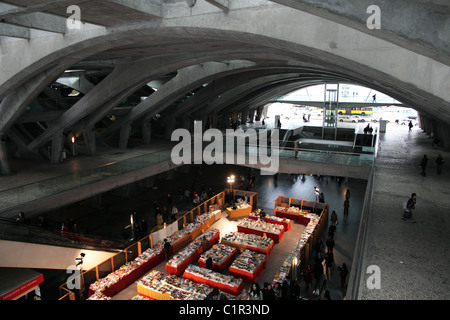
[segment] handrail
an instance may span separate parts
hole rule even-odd
[[[372,164],[372,169],[367,183],[365,197],[364,199],[358,232],[353,258],[352,265],[350,270],[349,277],[345,299],[348,300],[357,300],[359,291],[359,287],[361,279],[363,258],[363,254],[366,243],[367,229],[370,207],[373,191],[374,170],[374,166]]]
[[[204,211],[203,213],[208,211],[208,204],[212,205],[219,204],[221,201],[223,207],[225,200],[225,192],[228,190],[223,190],[225,191],[220,192],[207,200],[201,203],[186,213],[176,220],[178,226],[181,219],[183,223],[183,228],[186,223],[187,219],[185,218],[189,217],[189,221],[193,221],[195,212],[198,216],[203,209]],[[143,250],[141,244],[148,240],[149,249],[153,247],[152,233],[133,243],[129,246],[118,253],[114,256],[103,261],[96,266],[88,270],[84,270],[80,275],[80,279],[84,279],[84,275],[90,272],[95,271],[96,275],[96,280],[98,280],[98,267],[109,261],[111,262],[111,266],[115,265],[113,262],[114,258],[123,253],[127,254],[128,252],[132,252],[133,247],[137,245],[137,256],[139,256]],[[60,292],[60,300],[64,300],[68,292],[72,294],[71,300],[75,300],[75,293],[64,286],[67,286],[67,281],[59,286]],[[80,292],[84,292],[85,288],[84,280],[82,280],[83,284],[83,287],[78,289]],[[127,257],[125,262],[129,262]],[[61,292],[63,291],[67,292],[64,294]]]
[[[43,198],[86,185],[105,179],[104,175],[107,174],[108,176],[126,173],[135,170],[144,168],[152,164],[171,160],[171,151],[174,146],[169,146],[152,152],[110,163],[83,170],[70,174],[62,175],[23,185],[7,189],[0,191],[0,198],[4,199],[0,203],[0,210],[7,210],[35,200]],[[298,148],[298,152],[308,152],[313,154],[346,156],[356,159],[361,156],[359,153],[330,150],[320,150],[304,148]],[[367,165],[367,161],[352,163],[349,165]],[[283,151],[294,151],[293,147],[284,146]],[[247,143],[246,147],[258,147],[258,145]],[[286,157],[284,153],[278,155],[281,159]],[[283,140],[277,140],[278,144]],[[251,154],[250,149],[246,153]],[[40,194],[33,194],[37,191]]]

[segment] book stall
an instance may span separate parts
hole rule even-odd
[[[306,216],[309,212],[309,210],[303,210],[298,208],[294,206],[288,208],[280,206],[276,206],[274,213],[276,217],[285,218],[296,221],[306,226],[309,222],[309,218]]]
[[[201,234],[207,229],[215,222],[217,218],[216,216],[221,214],[221,210],[216,210],[216,211],[205,213],[198,216],[194,219],[194,222],[185,225],[183,229],[176,232],[171,236],[169,241],[172,245],[171,254],[178,251],[184,247],[193,240]]]
[[[199,257],[202,252],[201,240],[204,236],[209,242],[209,246],[211,246],[219,241],[220,234],[219,230],[214,228],[207,231],[203,234],[196,238],[195,241],[189,244],[183,249],[173,256],[166,264],[166,272],[169,274],[173,274],[178,276],[182,274],[188,265],[196,261]]]
[[[212,288],[205,284],[193,282],[193,281],[173,275],[165,275],[159,271],[153,270],[147,275],[139,280],[137,284],[137,290],[140,296],[144,297],[151,300],[204,300],[207,295],[212,291]]]
[[[163,246],[163,241],[159,241],[153,248],[148,249],[135,259],[123,265],[119,268],[106,276],[90,284],[89,289],[89,296],[96,292],[100,292],[107,296],[112,297],[147,272],[152,268],[163,261],[165,257]],[[203,227],[213,223],[215,219],[216,212],[211,212],[198,216],[195,220],[195,222],[187,224],[182,230],[179,230],[166,238],[171,244],[171,254],[177,251],[186,245],[194,239],[194,235],[198,236],[204,231]]]
[[[276,216],[266,215],[262,221],[267,222],[265,223],[270,223],[282,225],[284,227],[284,231],[286,232],[291,230],[291,220],[287,218],[281,217]],[[256,220],[260,220],[261,218],[258,213],[252,212],[248,217],[249,219]]]
[[[303,259],[304,261],[308,261],[310,253],[327,221],[328,205],[324,204],[321,204],[316,207],[321,211],[320,215],[313,213],[304,213],[305,216],[309,221],[300,238],[276,274],[272,282],[274,284],[278,282],[282,283],[290,273],[294,273],[294,278],[296,278],[297,267]],[[303,202],[305,200],[298,200]]]
[[[107,296],[100,292],[95,292],[90,296],[89,296],[87,300],[94,300],[98,301],[102,300],[112,300],[112,298]]]
[[[267,263],[267,255],[249,250],[245,250],[244,252],[240,254],[238,258],[235,259],[229,268],[230,274],[236,277],[239,277],[248,282],[256,282],[259,276],[265,268]]]
[[[228,217],[232,219],[236,218],[240,218],[248,216],[256,207],[257,199],[257,193],[255,192],[239,190],[225,190],[226,196],[230,198],[232,205],[226,208]]]
[[[279,243],[282,239],[284,235],[284,227],[281,225],[269,223],[262,221],[256,221],[248,218],[244,218],[238,225],[237,228],[239,232],[254,234],[261,236],[266,236],[274,240],[275,243]]]
[[[232,207],[228,207],[226,208],[228,216],[228,217],[233,218],[240,218],[246,216],[248,216],[252,211],[252,207],[250,204],[246,203],[237,203]]]
[[[231,275],[224,275],[215,271],[197,266],[190,264],[183,274],[183,278],[191,280],[195,282],[200,283],[206,284],[214,288],[215,287],[224,292],[236,296],[240,293],[243,288],[244,284],[243,280],[241,278],[237,278]]]
[[[237,252],[236,248],[223,244],[219,243],[208,250],[206,252],[202,253],[198,261],[200,267],[207,268],[206,261],[210,256],[212,260],[212,268],[214,271],[221,272],[229,265],[231,261],[235,256]]]
[[[253,234],[238,232],[231,232],[224,235],[221,239],[221,243],[231,246],[243,251],[243,250],[247,249],[258,252],[268,255],[273,249],[274,241],[270,238],[257,235]]]
[[[145,251],[135,259],[123,265],[119,268],[105,277],[98,280],[90,284],[88,297],[92,296],[95,293],[101,293],[107,297],[111,297],[122,290],[137,279],[164,260],[163,246],[159,244],[152,248],[150,248]]]

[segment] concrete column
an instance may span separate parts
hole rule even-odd
[[[59,131],[53,135],[52,144],[52,148],[50,162],[53,163],[58,163],[62,162],[62,155],[64,147],[64,136],[63,131]],[[67,157],[67,152],[66,155]]]
[[[242,112],[242,116],[241,123],[245,125],[247,123],[247,119],[249,114],[249,110],[247,109]]]
[[[256,109],[256,114],[255,121],[261,121],[262,112],[262,108],[261,106]]]
[[[444,149],[444,151],[450,151],[450,128],[443,123],[439,123],[436,128],[435,134],[438,138],[440,140],[439,147]]]
[[[191,119],[188,117],[186,117],[182,119],[182,128],[186,129],[190,131],[191,125]]]
[[[231,123],[231,114],[227,113],[226,113],[222,115],[222,122],[223,128],[228,129],[232,128]]]
[[[204,116],[203,114],[201,118],[202,124],[202,132],[203,132],[207,129],[209,128],[209,116],[208,114],[204,114]]]
[[[250,122],[248,123],[254,123],[255,113],[255,109],[251,110],[250,109],[249,114]]]
[[[142,124],[142,130],[143,144],[147,145],[151,144],[151,132],[152,128],[151,121],[149,120],[145,120]]]
[[[3,175],[9,175],[12,173],[9,162],[7,149],[6,146],[6,141],[4,141],[4,139],[3,135],[1,136],[0,137],[0,174]]]
[[[128,143],[131,133],[132,123],[130,122],[125,122],[121,127],[120,131],[119,148],[121,150],[123,150],[127,148]]]
[[[218,121],[218,117],[217,113],[211,113],[210,116],[210,120],[211,128],[217,128]]]
[[[176,126],[176,119],[175,117],[171,117],[166,121],[165,128],[165,135],[164,135],[167,140],[170,140],[171,138],[172,132],[175,130]]]
[[[91,127],[86,129],[85,129],[83,133],[84,133],[84,139],[88,155],[92,156],[95,155],[96,151],[96,136],[95,127]]]

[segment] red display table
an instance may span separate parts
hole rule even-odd
[[[260,236],[264,236],[265,235],[269,238],[273,240],[274,240],[275,243],[279,243],[282,239],[284,235],[284,230],[282,229],[279,234],[277,234],[269,233],[258,230],[248,228],[240,226],[237,226],[238,232],[242,232],[250,234],[255,234]]]
[[[291,220],[287,218],[283,217],[281,217],[287,220],[282,221],[278,221],[270,218],[270,215],[269,217],[265,217],[263,221],[267,223],[270,223],[282,225],[284,226],[284,231],[286,232],[291,230]],[[257,221],[259,218],[259,217],[251,215],[247,218]]]
[[[237,296],[242,290],[244,286],[244,282],[240,281],[239,285],[232,285],[209,279],[190,272],[189,273],[188,269],[184,272],[183,277],[185,278],[194,281],[194,282],[206,284],[212,287],[216,287],[223,291],[231,294]]]
[[[308,218],[300,214],[294,212],[290,212],[275,210],[275,216],[283,218],[285,218],[296,221],[304,225],[308,225],[309,221],[310,223],[310,218]]]
[[[168,264],[166,264],[166,272],[169,274],[173,274],[178,276],[181,275],[188,266],[190,264],[196,261],[199,257],[201,253],[202,249],[200,246],[198,249],[189,256],[182,262],[177,266],[173,266]]]
[[[234,258],[237,252],[237,250],[236,249],[231,252],[231,253],[223,262],[219,264],[217,263],[213,260],[212,267],[213,270],[218,272],[222,272],[231,262]],[[198,260],[199,266],[203,268],[206,268],[206,260],[203,260],[202,258]]]
[[[113,284],[102,292],[105,296],[112,297],[124,289],[132,283],[136,281],[153,268],[157,265],[164,261],[165,257],[164,251],[161,251],[159,254],[150,259],[145,263],[139,266],[117,282]],[[94,293],[90,288],[88,296],[90,296]]]
[[[245,281],[250,283],[255,282],[256,282],[258,278],[263,271],[266,267],[267,263],[267,255],[265,259],[253,272],[252,272],[244,270],[230,266],[229,271],[231,275],[242,278]]]
[[[166,264],[166,272],[169,274],[173,274],[178,276],[181,275],[188,266],[190,264],[196,261],[200,256],[203,251],[203,250],[200,244],[199,243],[199,248],[190,255],[186,257],[187,258],[183,261],[177,266],[171,266],[173,265]],[[220,236],[220,232],[218,231],[208,240],[209,242],[209,247],[210,247],[219,241]]]

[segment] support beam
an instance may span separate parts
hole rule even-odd
[[[48,1],[41,2],[35,5],[11,9],[4,12],[0,13],[0,21],[13,17],[26,14],[37,12],[42,12],[51,10],[55,6],[66,6],[78,4],[91,1],[92,0],[54,0]]]
[[[9,161],[8,152],[6,147],[6,143],[4,139],[4,136],[0,136],[0,175],[10,175],[12,172]]]
[[[101,82],[61,116],[54,125],[48,127],[46,131],[29,144],[29,149],[36,149],[42,146],[50,140],[54,133],[65,128],[73,125],[82,119],[94,113],[94,117],[99,120],[107,114],[110,110],[124,99],[123,93],[131,88],[136,90],[144,85],[151,79],[183,68],[195,62],[200,63],[206,60],[223,58],[223,51],[218,51],[209,56],[202,52],[193,54],[188,56],[184,54],[175,55],[170,57],[154,57],[124,64],[118,66]],[[152,70],[146,74],[142,70]],[[0,132],[2,120],[0,116]],[[140,111],[136,107],[132,110]],[[101,109],[101,113],[97,113],[99,109]],[[0,115],[2,110],[0,104]],[[88,124],[93,124],[89,120]]]
[[[62,131],[58,131],[53,137],[52,142],[51,158],[50,162],[54,164],[62,162],[62,154],[64,147],[64,135]]]
[[[95,155],[96,151],[96,136],[95,127],[88,127],[83,130],[84,140],[86,146],[87,152],[87,154],[91,156]]]
[[[163,6],[162,1],[158,0],[135,1],[123,0],[109,0],[109,1],[126,7],[131,9],[145,13],[153,17],[154,18],[162,19],[164,14],[163,11]]]
[[[0,23],[0,36],[5,36],[9,37],[25,39],[29,40],[30,38],[30,32],[29,28],[21,27],[22,26],[17,26],[5,23]]]
[[[120,129],[120,133],[119,148],[121,150],[123,150],[127,148],[129,138],[130,138],[132,126],[132,122],[125,122],[127,123],[123,123]]]
[[[37,12],[18,16],[14,16],[2,21],[8,24],[29,28],[45,31],[64,34],[66,31],[66,20],[65,18],[52,15],[45,13]]]
[[[152,140],[151,137],[151,132],[152,128],[151,119],[144,119],[144,120],[141,125],[142,130],[143,144],[146,145],[150,145]]]
[[[204,0],[207,2],[213,5],[222,10],[226,13],[230,12],[229,11],[229,0]]]
[[[10,126],[12,126],[15,122],[25,110],[26,108],[37,96],[41,92],[56,78],[62,73],[64,72],[64,66],[56,66],[37,75],[30,80],[23,83],[16,89],[3,99],[0,104],[0,134],[6,132]],[[50,139],[47,139],[40,147],[44,145]]]
[[[224,74],[236,72],[245,68],[253,67],[256,64],[248,62],[237,61],[226,64],[224,63],[211,62],[187,67],[179,70],[177,76],[166,83],[156,92],[151,95],[132,109],[131,113],[119,120],[101,133],[101,137],[104,137],[119,129],[124,122],[131,121],[136,121],[144,116],[152,116],[161,111],[181,97],[187,92],[198,87],[203,83],[210,81],[214,77]]]

